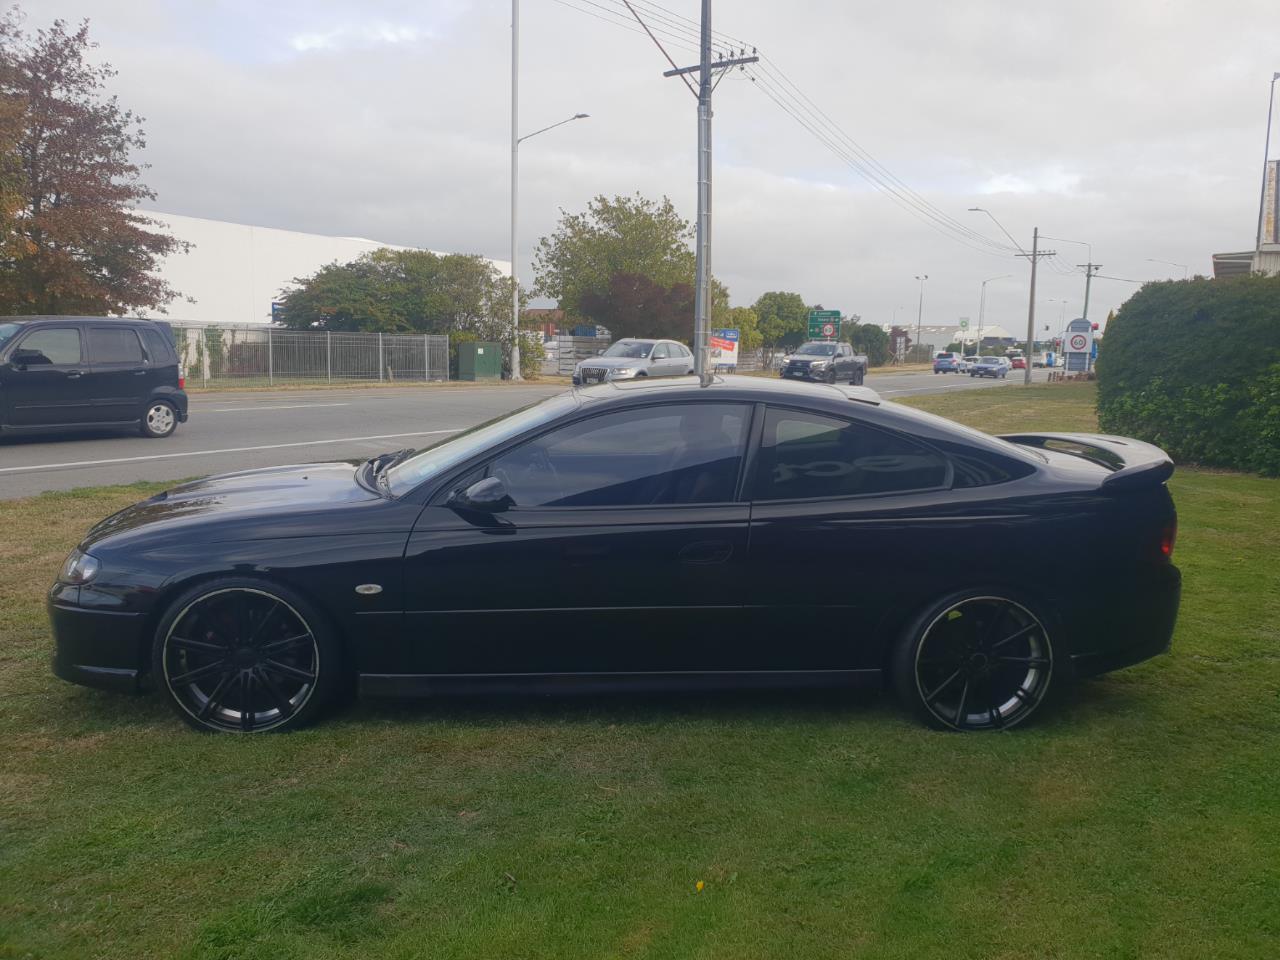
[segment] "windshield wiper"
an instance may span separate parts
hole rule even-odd
[[[390,495],[389,487],[386,478],[386,471],[409,456],[416,452],[414,448],[405,448],[400,450],[381,454],[371,458],[362,465],[358,474],[363,486],[376,492],[385,492]],[[373,484],[364,482],[365,477],[372,480]]]

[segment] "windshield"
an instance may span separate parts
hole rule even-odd
[[[979,363],[998,363],[998,358],[991,356],[985,356],[980,358]]]
[[[644,358],[648,357],[653,345],[648,343],[624,340],[613,344],[604,352],[603,356],[608,357],[637,358]]]
[[[553,418],[576,405],[577,401],[572,394],[560,394],[463,431],[419,451],[388,470],[386,474],[386,486],[394,496],[402,496],[433,476],[451,468],[490,447],[500,443]]]
[[[14,337],[22,328],[21,324],[14,322],[0,322],[0,349],[3,349],[6,343]]]
[[[831,343],[806,343],[801,346],[796,354],[802,355],[829,356],[835,355],[836,345]]]

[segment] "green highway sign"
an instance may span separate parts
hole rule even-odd
[[[808,338],[813,339],[834,339],[839,336],[841,323],[841,312],[837,310],[810,310],[808,316]]]

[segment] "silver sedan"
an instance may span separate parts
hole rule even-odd
[[[694,358],[689,348],[677,341],[625,338],[617,341],[597,356],[579,361],[572,377],[574,385],[633,379],[643,377],[680,376],[692,373],[694,369]]]

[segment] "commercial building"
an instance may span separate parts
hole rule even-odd
[[[171,254],[160,264],[159,275],[181,294],[164,308],[171,319],[213,324],[268,324],[272,317],[272,303],[278,300],[282,290],[330,263],[346,263],[377,249],[407,250],[420,249],[355,237],[336,237],[148,211],[144,211],[178,239],[193,244],[189,252]],[[490,259],[500,274],[510,276],[510,262]]]
[[[1265,179],[1259,215],[1259,229],[1255,248],[1249,251],[1214,254],[1212,258],[1215,279],[1253,273],[1260,273],[1270,276],[1280,274],[1280,160],[1268,162],[1265,172]]]

